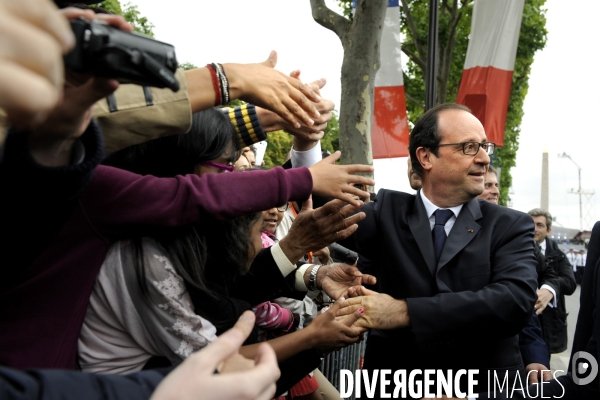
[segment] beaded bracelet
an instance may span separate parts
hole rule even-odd
[[[214,68],[213,64],[207,64],[206,66],[208,69],[211,75],[213,86],[215,93],[215,102],[214,107],[218,106],[222,104],[222,97],[221,90],[219,82],[219,78],[218,78],[216,69]]]
[[[211,64],[216,71],[217,75],[219,79],[220,86],[222,99],[222,104],[229,104],[230,100],[229,84],[223,68],[221,64],[216,63]]]

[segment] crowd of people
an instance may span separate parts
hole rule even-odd
[[[482,125],[462,104],[441,104],[425,112],[415,124],[410,137],[408,178],[415,194],[382,189],[373,197],[366,189],[374,185],[371,165],[336,165],[341,153],[321,151],[320,139],[335,105],[319,95],[325,80],[304,84],[296,71],[288,76],[274,69],[277,57],[274,51],[265,62],[253,64],[218,64],[174,73],[181,90],[149,88],[64,70],[63,56],[75,46],[69,19],[98,20],[129,33],[133,27],[122,18],[84,5],[57,8],[50,0],[0,0],[0,179],[2,183],[3,277],[0,281],[0,399],[336,399],[341,395],[317,368],[325,354],[367,339],[364,370],[476,370],[501,372],[532,385],[546,384],[548,392],[578,399],[598,397],[598,378],[584,386],[570,373],[555,380],[551,374],[550,355],[567,349],[565,298],[581,283],[582,304],[572,351],[587,351],[599,360],[598,267],[600,225],[594,226],[587,263],[564,254],[550,237],[553,216],[546,210],[534,209],[526,213],[499,206],[499,172],[489,164],[496,145],[488,141]],[[254,145],[281,128],[294,135],[285,165],[266,170],[257,160]],[[487,381],[475,387],[481,398],[489,395]],[[242,106],[227,107],[232,99],[245,100]],[[580,266],[580,283],[574,278]]]

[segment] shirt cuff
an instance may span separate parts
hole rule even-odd
[[[271,248],[271,253],[274,259],[274,260],[281,272],[284,277],[288,275],[296,269],[295,265],[291,263],[280,247],[279,243],[275,243]]]
[[[546,284],[544,284],[539,288],[542,289],[546,289],[550,291],[553,295],[553,299],[548,303],[548,306],[555,308],[557,307],[557,298],[555,290],[550,286]]]
[[[298,291],[306,292],[309,290],[308,289],[304,282],[304,276],[307,269],[313,266],[313,264],[304,264],[296,270],[295,277],[295,289]]]
[[[313,148],[305,151],[297,151],[292,148],[291,153],[291,162],[293,168],[303,167],[310,167],[322,160],[322,153],[321,148],[320,141],[318,141]]]

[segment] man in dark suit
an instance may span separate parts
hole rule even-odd
[[[529,211],[535,225],[535,233],[534,240],[540,245],[542,252],[545,256],[546,262],[558,274],[558,291],[555,297],[555,301],[550,301],[551,306],[536,310],[539,316],[544,339],[549,349],[550,353],[560,353],[567,349],[567,317],[565,297],[573,294],[576,288],[576,282],[573,272],[573,268],[567,257],[558,247],[555,241],[551,240],[548,236],[552,230],[552,215],[547,211],[540,208],[536,208]],[[539,289],[539,295],[537,305],[544,296]],[[543,304],[552,299],[552,295],[547,295],[548,300],[542,302]]]
[[[537,283],[533,236],[534,228],[530,216],[474,198],[484,190],[484,177],[495,145],[488,142],[482,125],[464,105],[444,104],[427,111],[416,123],[411,135],[409,149],[413,167],[422,180],[422,189],[415,195],[381,189],[377,195],[377,202],[365,204],[366,218],[360,222],[357,232],[342,243],[373,261],[373,272],[377,277],[376,293],[361,287],[350,293],[351,306],[345,308],[341,314],[353,312],[356,308],[364,308],[364,314],[357,324],[370,329],[364,363],[364,369],[407,369],[479,369],[479,391],[487,390],[487,370],[494,369],[504,377],[504,370],[513,374],[523,369],[517,334],[529,321],[535,304]]]

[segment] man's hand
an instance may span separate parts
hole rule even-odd
[[[42,121],[60,99],[64,80],[64,70],[63,55],[73,47],[75,40],[66,18],[58,13],[54,4],[48,0],[1,0],[0,5],[0,107],[6,111],[11,125],[25,129],[30,123]]]
[[[526,371],[528,375],[528,384],[530,385],[554,379],[552,373],[549,368],[539,363],[531,363],[526,366]]]
[[[255,316],[247,310],[240,318],[234,327],[220,336],[216,341],[188,358],[162,381],[153,394],[151,400],[180,400],[203,399],[243,400],[258,399],[266,400],[272,399],[275,392],[275,383],[280,375],[275,353],[269,345],[262,343],[258,349],[253,368],[239,372],[225,372],[227,368],[223,367],[223,373],[214,374],[215,369],[237,354],[239,348],[250,333],[254,325]]]
[[[350,265],[338,263],[321,266],[317,273],[316,280],[316,286],[326,292],[331,298],[336,299],[342,297],[347,290],[353,286],[365,284],[366,285],[372,285],[376,283],[376,278],[371,275],[361,273],[355,265]],[[311,268],[308,268],[305,274],[305,282],[308,282],[308,278],[310,274]],[[357,311],[360,307],[358,307],[352,311]]]
[[[344,201],[356,207],[360,208],[364,203],[359,198],[369,198],[369,193],[353,186],[355,184],[361,184],[371,186],[375,185],[374,180],[360,175],[355,175],[358,173],[369,173],[375,171],[372,166],[356,164],[352,165],[334,165],[341,155],[341,151],[336,151],[335,153],[326,158],[309,168],[313,181],[313,193],[328,198],[336,198]]]
[[[359,320],[354,323],[354,326],[363,328],[363,330],[370,329],[393,329],[406,327],[410,326],[410,318],[408,312],[407,302],[404,300],[397,300],[388,295],[369,290],[362,286],[353,287],[348,290],[347,306],[343,307],[338,313],[338,317],[352,314],[362,307],[364,312]]]
[[[335,303],[328,308],[326,312],[316,317],[307,328],[310,332],[311,348],[315,348],[322,351],[331,351],[339,349],[362,340],[361,331],[351,326],[361,317],[362,311],[358,309],[355,313],[338,319],[337,314],[339,310],[346,302],[342,299],[338,299]]]
[[[546,289],[540,289],[538,290],[537,291],[538,298],[536,301],[534,308],[536,314],[539,315],[542,313],[547,306],[549,302],[553,299],[553,293]]]
[[[306,253],[319,250],[334,242],[347,238],[358,229],[357,223],[365,217],[365,213],[355,213],[358,208],[353,206],[349,206],[341,200],[333,200],[315,210],[312,209],[312,202],[310,198],[303,204],[302,209],[293,222],[287,235],[279,242],[282,250],[291,263],[295,263]]]
[[[302,123],[309,126],[314,125],[314,119],[319,118],[320,114],[313,103],[322,100],[309,86],[303,84],[298,80],[288,76],[274,69],[277,62],[277,53],[273,50],[267,60],[261,63],[253,64],[222,64],[230,85],[230,94],[232,99],[238,98],[253,104],[270,110],[278,114],[293,127],[300,128]]]

